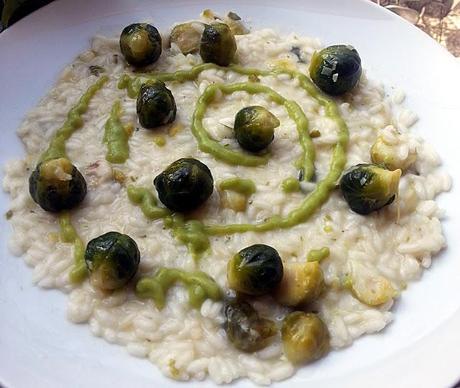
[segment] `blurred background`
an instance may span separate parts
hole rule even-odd
[[[437,41],[444,46],[455,56],[460,58],[460,0],[438,0],[434,1],[430,0],[371,0],[374,2],[388,9],[404,18],[424,31]]]
[[[368,0],[388,9],[420,28],[445,47],[456,57],[460,57],[460,0]],[[0,32],[33,11],[51,2],[53,0],[0,0],[0,13],[1,17],[0,28]]]

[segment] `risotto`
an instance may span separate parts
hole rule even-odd
[[[359,65],[354,87],[333,98],[320,91],[307,76],[330,95],[335,94],[317,79],[328,75],[324,68],[316,75],[311,70],[322,48],[318,39],[291,34],[286,36],[270,29],[248,31],[234,12],[219,20],[229,25],[236,52],[231,63],[218,63],[233,50],[204,46],[207,26],[219,17],[206,10],[200,20],[173,30],[170,45],[151,29],[146,32],[158,42],[141,61],[115,38],[95,36],[89,49],[63,70],[56,84],[25,119],[17,132],[26,147],[26,157],[6,164],[3,188],[11,197],[9,219],[13,228],[9,248],[33,268],[33,280],[39,287],[60,289],[68,294],[68,319],[76,323],[87,323],[92,334],[126,347],[130,355],[147,358],[167,376],[179,380],[201,380],[208,377],[218,384],[245,377],[260,385],[291,377],[299,367],[333,350],[348,346],[360,336],[381,331],[393,318],[391,306],[411,281],[418,280],[436,253],[446,246],[440,221],[443,215],[434,198],[451,187],[450,177],[439,169],[440,159],[431,146],[410,131],[418,116],[403,106],[404,95],[400,90],[391,95],[380,83],[371,80]],[[170,172],[177,160],[197,177],[196,205],[175,191]],[[43,195],[41,178],[58,173],[65,182],[77,182],[71,189],[81,203],[69,210],[66,201],[58,203],[48,185]],[[392,179],[382,204],[356,193],[376,172]],[[237,132],[251,114],[265,119],[264,138],[257,145],[249,130]],[[148,88],[154,88],[170,106],[163,115]],[[107,250],[127,260],[113,269]],[[330,75],[333,89],[343,81],[340,71]],[[155,62],[141,72],[126,62],[139,65]],[[299,319],[308,319],[309,326],[299,329]],[[360,58],[351,46],[343,46],[352,56]],[[261,266],[260,273],[244,266]]]

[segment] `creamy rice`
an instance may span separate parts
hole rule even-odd
[[[210,167],[216,181],[235,176],[252,179],[258,187],[245,213],[220,207],[219,192],[215,191],[198,215],[208,222],[225,223],[258,222],[274,214],[285,215],[299,204],[306,193],[282,193],[281,182],[288,176],[296,177],[298,172],[292,164],[301,154],[296,127],[284,109],[261,95],[250,95],[244,92],[218,97],[207,110],[204,125],[214,139],[234,145],[232,130],[228,128],[238,110],[249,105],[263,105],[282,121],[271,148],[271,158],[265,167],[230,166],[199,150],[190,130],[190,121],[197,98],[213,82],[227,83],[247,80],[247,76],[216,70],[205,70],[195,81],[168,83],[177,103],[177,119],[172,125],[151,132],[140,127],[137,122],[135,102],[117,87],[118,77],[128,71],[119,51],[117,39],[95,37],[90,48],[63,71],[55,87],[25,119],[18,132],[26,147],[27,157],[9,162],[5,169],[4,190],[10,193],[13,231],[10,241],[11,252],[22,256],[33,269],[33,281],[42,288],[59,288],[69,294],[68,317],[73,322],[88,323],[92,334],[126,347],[130,355],[149,358],[167,376],[182,380],[211,378],[215,383],[228,383],[239,377],[247,377],[260,385],[284,379],[295,373],[295,368],[283,355],[279,338],[268,347],[253,354],[241,353],[228,342],[223,329],[222,303],[206,300],[199,311],[190,308],[185,290],[179,286],[169,290],[167,306],[159,312],[151,300],[136,298],[131,287],[108,294],[93,288],[88,280],[76,286],[68,280],[73,261],[72,246],[59,241],[57,217],[40,209],[32,200],[28,191],[28,177],[53,134],[62,124],[68,111],[97,77],[89,73],[89,65],[103,66],[110,80],[93,98],[84,117],[84,127],[76,132],[67,143],[68,156],[88,180],[88,194],[82,205],[72,212],[72,222],[85,242],[112,229],[130,235],[139,245],[141,261],[137,277],[148,275],[160,266],[206,271],[226,290],[226,263],[234,253],[251,244],[266,243],[276,248],[285,262],[304,261],[309,250],[327,246],[331,256],[320,263],[329,289],[314,306],[329,328],[332,348],[348,346],[359,336],[380,331],[392,320],[392,301],[377,307],[366,306],[342,287],[343,279],[351,274],[364,279],[385,277],[398,292],[402,292],[410,281],[419,279],[424,269],[430,266],[432,257],[445,246],[440,220],[443,214],[434,200],[438,194],[450,188],[450,177],[438,169],[441,161],[431,147],[408,130],[418,120],[415,114],[402,106],[405,94],[400,90],[388,97],[383,86],[370,80],[364,75],[353,94],[338,100],[339,109],[351,132],[346,166],[370,162],[369,149],[379,135],[397,147],[400,159],[416,154],[416,163],[401,177],[398,201],[380,211],[364,217],[353,213],[337,190],[309,221],[290,229],[210,238],[212,251],[196,263],[184,245],[177,242],[160,220],[150,221],[128,200],[125,187],[113,179],[113,168],[120,170],[137,185],[150,187],[154,177],[173,161],[182,157],[196,157]],[[282,36],[271,30],[265,29],[237,36],[238,62],[243,66],[263,68],[284,64],[307,74],[307,64],[300,63],[290,51],[293,46],[299,47],[308,63],[313,52],[321,47],[318,40],[294,35]],[[332,147],[337,140],[337,125],[326,117],[323,108],[300,87],[295,79],[280,75],[261,78],[261,82],[286,97],[299,103],[310,121],[310,128],[320,130],[321,136],[313,140],[317,154],[315,165],[320,180],[328,171]],[[105,159],[106,148],[102,141],[104,126],[116,98],[122,99],[123,121],[138,127],[129,141],[130,157],[124,164],[111,166]],[[175,46],[165,50],[154,69],[172,72],[202,63],[198,54],[183,56]],[[266,297],[255,300],[254,305],[260,313],[280,321],[287,311]],[[152,139],[160,133],[166,137],[166,146],[158,147]],[[184,127],[173,136],[167,131],[178,122]],[[311,190],[311,184],[304,184],[303,191]]]

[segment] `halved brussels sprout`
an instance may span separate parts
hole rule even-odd
[[[319,262],[315,261],[315,262],[284,264],[284,274],[282,280],[275,293],[275,299],[281,304],[288,306],[296,306],[310,303],[318,299],[325,287],[324,278]]]
[[[392,203],[398,192],[399,179],[401,175],[401,170],[390,171],[382,167],[370,164],[358,164],[347,171],[342,177],[340,181],[340,188],[345,199],[352,210],[359,214],[365,215],[377,210]]]
[[[297,311],[287,315],[284,319],[282,326],[281,333],[284,352],[289,361],[295,364],[304,364],[318,359],[327,353],[330,347],[330,337],[328,329],[324,322],[315,314]]]
[[[408,169],[416,160],[416,154],[410,151],[403,155],[400,153],[397,145],[393,145],[387,142],[383,136],[379,136],[374,143],[371,148],[370,153],[371,159],[373,163],[383,165],[390,170],[395,170],[399,169],[404,170]]]
[[[205,26],[201,23],[193,22],[187,22],[189,23],[184,23],[174,26],[171,32],[170,37],[170,43],[176,44],[182,53],[185,54],[193,53],[198,51],[200,47],[200,43],[202,34]]]
[[[256,311],[252,306],[245,302],[234,301],[226,304],[224,311],[226,319],[225,330],[228,338],[237,349],[247,352],[255,352],[267,346],[270,340],[276,333],[276,326],[273,321],[259,317]]]
[[[87,187],[85,179],[75,166],[66,158],[58,158],[49,160],[39,163],[29,178],[29,191],[34,201],[47,211],[54,212],[70,209],[75,207],[83,201],[87,192]]]
[[[114,290],[125,286],[133,277],[137,271],[140,260],[140,253],[135,241],[127,235],[116,232],[109,232],[90,241],[87,245],[85,253],[85,261],[90,274],[90,278],[91,282],[94,286],[103,290]]]
[[[274,140],[274,129],[280,125],[279,120],[268,110],[261,106],[250,106],[242,109],[236,114],[235,118],[234,129],[236,138],[241,147],[249,151],[256,152],[260,151],[268,146]]]
[[[245,26],[242,21],[240,16],[233,12],[228,12],[227,16],[223,17],[216,14],[210,9],[205,9],[201,15],[204,20],[205,18],[207,22],[212,22],[219,21],[224,23],[228,25],[231,31],[235,35],[241,35],[246,34],[250,31]]]
[[[358,300],[367,305],[372,306],[377,306],[383,304],[387,302],[396,296],[396,292],[389,281],[385,277],[380,276],[367,279],[360,279],[356,281],[352,281],[350,285],[350,289],[352,293]]]
[[[388,279],[380,275],[374,274],[369,274],[361,264],[351,262],[350,265],[351,271],[350,275],[348,275],[344,285],[360,302],[370,306],[378,306],[387,302],[396,296],[398,294]]]
[[[145,128],[153,128],[174,122],[176,115],[176,106],[173,94],[171,92],[162,81],[156,80],[155,81],[143,84],[141,87],[137,100],[136,108],[140,124]]]
[[[128,63],[134,66],[145,66],[154,63],[160,57],[162,50],[162,42],[161,37],[157,29],[152,25],[145,23],[134,23],[124,28],[120,37],[120,48],[123,55]]]
[[[154,184],[157,190],[160,200],[165,206],[171,210],[181,212],[193,210],[203,204],[209,198],[213,191],[213,178],[211,172],[208,167],[197,159],[189,158],[181,158],[170,165],[160,174],[154,180]]]
[[[353,89],[357,84],[360,78],[362,71],[360,57],[356,49],[348,45],[333,45],[313,54],[309,68],[310,76],[314,83],[324,92],[331,95],[341,95]]]
[[[231,209],[237,212],[244,212],[247,207],[247,196],[243,194],[233,191],[220,191],[220,198],[222,207]]]
[[[262,295],[271,292],[278,286],[282,279],[283,275],[283,265],[280,257],[277,251],[273,248],[267,245],[261,244],[256,244],[243,249],[229,260],[227,268],[227,276],[229,287],[239,292],[251,295]]]
[[[236,177],[225,179],[219,182],[220,195],[221,203],[223,207],[229,208],[237,212],[242,212],[246,210],[248,198],[251,195],[256,192],[256,187],[253,181],[249,179],[244,179]]]
[[[249,29],[243,24],[241,17],[237,14],[233,12],[229,12],[225,18],[224,17],[224,22],[228,25],[231,31],[234,35],[242,35],[247,34],[249,33]]]
[[[201,38],[200,47],[200,56],[204,62],[210,62],[222,66],[228,66],[231,62],[235,54],[237,48],[234,36],[227,25],[223,23],[215,23],[211,25],[206,25]]]

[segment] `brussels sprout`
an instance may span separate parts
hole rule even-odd
[[[233,12],[229,12],[225,18],[224,19],[225,24],[227,24],[234,35],[241,35],[248,34],[249,30],[243,23],[240,16],[237,14]]]
[[[87,187],[85,179],[75,166],[66,158],[58,158],[49,160],[39,163],[29,178],[29,191],[34,201],[47,211],[54,212],[70,209],[75,207],[83,201],[86,195]]]
[[[345,278],[344,287],[350,290],[354,297],[358,299],[361,302],[370,306],[378,306],[387,302],[398,295],[397,293],[388,279],[378,274],[369,273],[364,266],[355,262],[350,262],[351,273]]]
[[[112,290],[123,287],[136,274],[140,260],[140,254],[136,242],[127,235],[116,232],[109,232],[90,241],[87,245],[85,253],[85,261],[91,277],[91,282],[94,286],[103,290]]]
[[[235,301],[227,304],[224,309],[226,319],[225,326],[225,330],[228,338],[237,349],[247,352],[252,352],[257,351],[267,346],[270,340],[276,333],[276,326],[273,321],[259,317],[256,311],[252,306],[245,302],[239,302]]]
[[[183,212],[192,210],[198,207],[202,204],[209,198],[213,191],[213,178],[211,172],[208,167],[197,159],[189,158],[181,158],[170,165],[160,174],[154,180],[154,184],[158,192],[160,201],[170,210]]]
[[[201,16],[209,22],[214,22],[217,20],[226,24],[227,24],[231,32],[235,35],[241,35],[249,33],[249,31],[244,25],[242,21],[240,16],[233,12],[229,12],[225,17],[220,16],[216,14],[210,9],[207,9],[202,12]]]
[[[273,114],[263,107],[259,106],[250,106],[242,109],[236,114],[235,118],[234,129],[236,138],[241,147],[249,151],[256,152],[260,151],[268,146],[274,140],[274,129],[280,125],[279,120]]]
[[[357,213],[364,215],[368,214],[392,203],[398,191],[399,179],[401,175],[401,170],[390,171],[382,167],[370,164],[358,164],[347,171],[342,177],[340,181],[340,188],[345,199],[352,210]]]
[[[383,136],[379,136],[371,147],[370,154],[372,162],[374,163],[383,165],[390,170],[395,170],[399,169],[404,170],[408,169],[416,160],[416,156],[415,152],[411,151],[404,154],[401,154],[397,145],[394,145],[386,141]]]
[[[176,44],[182,53],[185,54],[196,52],[199,50],[200,46],[201,37],[204,27],[202,23],[192,22],[188,22],[190,23],[185,23],[174,26],[171,32],[170,37],[170,43]]]
[[[378,306],[387,302],[397,295],[396,291],[388,280],[381,276],[377,276],[367,279],[360,279],[350,282],[350,289],[353,295],[361,302],[370,306]]]
[[[311,303],[317,299],[325,288],[323,273],[319,264],[316,260],[315,262],[285,264],[283,278],[275,294],[275,299],[281,304],[288,306],[294,306]]]
[[[230,20],[239,21],[241,20],[241,17],[237,14],[231,11],[227,14],[227,16]]]
[[[176,106],[174,98],[171,92],[162,81],[157,80],[142,85],[138,96],[136,108],[140,124],[145,128],[153,128],[174,122],[176,115]]]
[[[324,322],[315,314],[297,311],[287,315],[283,321],[281,332],[284,352],[289,361],[296,364],[301,364],[310,362],[316,360],[326,354],[329,350],[330,346],[329,342],[330,338],[328,329]]]
[[[123,55],[128,63],[134,66],[145,66],[156,62],[160,56],[162,51],[162,39],[157,29],[152,25],[144,23],[134,23],[124,28],[120,37],[120,48]]]
[[[361,60],[357,51],[352,46],[346,45],[333,45],[313,54],[309,68],[310,76],[314,83],[324,92],[331,95],[340,95],[349,91],[355,87],[359,80],[362,72],[361,64]]]
[[[256,244],[243,249],[229,260],[227,268],[227,276],[229,287],[239,292],[251,295],[262,295],[268,293],[276,288],[280,283],[283,277],[283,265],[280,257],[277,251],[273,248],[267,245],[261,244]]]
[[[236,42],[234,37],[228,26],[223,23],[216,23],[211,25],[206,25],[201,38],[200,47],[200,56],[204,62],[210,62],[222,66],[228,66],[234,57],[236,50]]]

